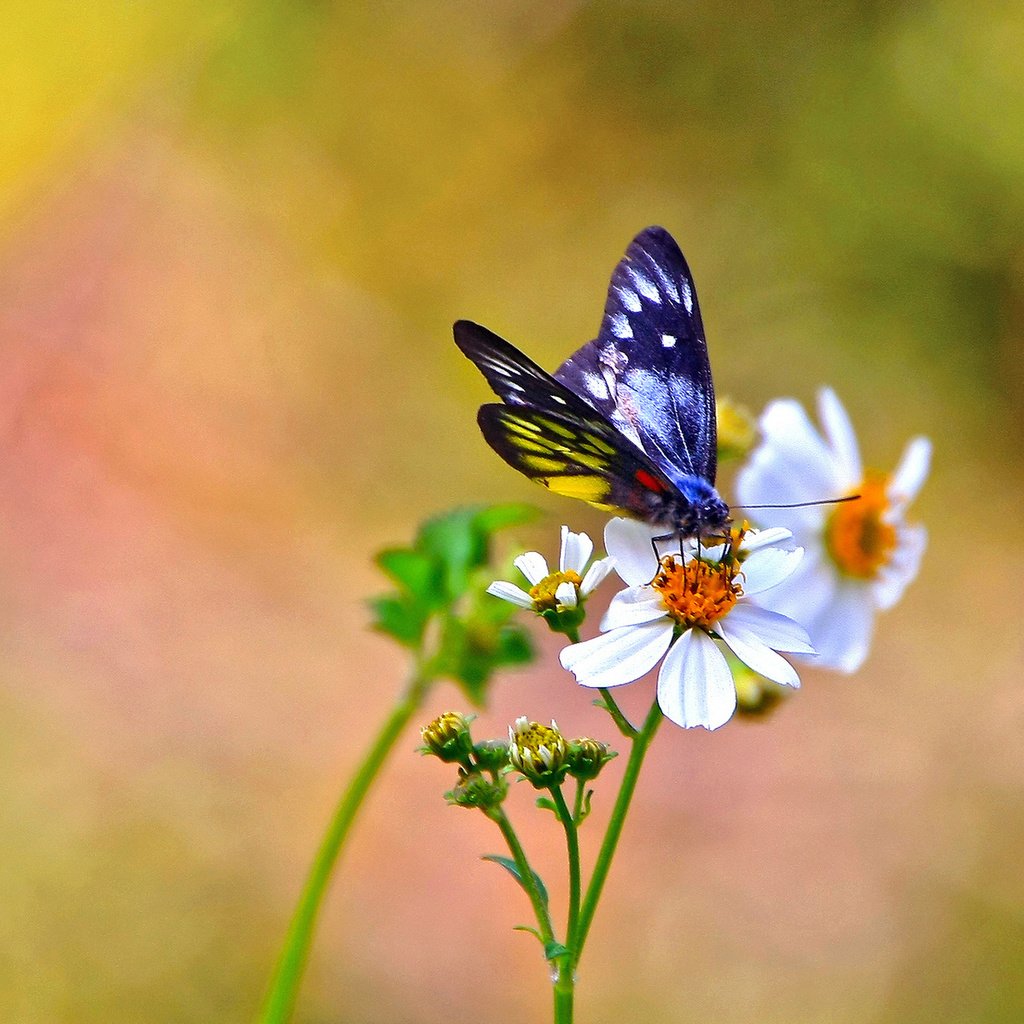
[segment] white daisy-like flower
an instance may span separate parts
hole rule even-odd
[[[558,571],[551,572],[544,556],[534,550],[516,557],[513,563],[531,585],[528,591],[508,581],[496,581],[487,588],[487,593],[538,613],[576,609],[607,576],[612,568],[612,559],[607,557],[590,562],[594,547],[592,540],[584,533],[574,533],[564,524],[561,528],[561,541]]]
[[[698,551],[694,542],[685,542],[682,560],[673,553],[656,562],[650,542],[659,530],[629,519],[612,519],[605,530],[605,546],[627,588],[615,595],[601,624],[602,636],[564,648],[560,656],[562,666],[573,672],[580,684],[590,687],[612,687],[638,680],[664,658],[658,677],[657,696],[662,712],[679,726],[715,729],[727,722],[736,708],[737,696],[732,674],[719,642],[724,642],[741,661],[762,675],[784,685],[799,687],[798,672],[776,652],[814,653],[804,629],[790,618],[753,604],[750,598],[778,584],[793,572],[803,552],[792,547],[787,529],[733,531],[729,542]]]
[[[860,495],[860,499],[840,504],[771,510],[772,521],[788,528],[806,555],[792,576],[760,602],[805,624],[816,650],[815,664],[850,672],[859,668],[868,654],[876,611],[893,607],[917,572],[928,539],[924,527],[906,522],[905,512],[928,476],[931,442],[922,436],[909,442],[895,471],[889,475],[863,470],[857,439],[845,409],[831,388],[819,392],[818,409],[825,436],[813,426],[802,406],[792,398],[770,402],[759,421],[763,440],[737,478],[737,491],[742,505],[787,504]]]

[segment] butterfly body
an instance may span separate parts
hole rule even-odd
[[[637,518],[681,536],[719,535],[729,521],[729,509],[714,487],[717,454],[714,392],[700,312],[690,272],[676,243],[664,229],[653,227],[638,234],[613,273],[599,336],[575,352],[552,376],[505,340],[471,321],[458,321],[453,330],[459,348],[477,365],[503,404],[483,405],[477,418],[486,440],[508,464],[557,493],[582,499],[603,509]]]

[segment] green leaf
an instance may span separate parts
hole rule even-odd
[[[513,926],[513,930],[523,931],[533,935],[537,940],[543,944],[543,938],[537,929],[531,926],[525,925],[518,925]]]
[[[397,595],[372,598],[370,604],[374,616],[373,627],[381,632],[391,636],[401,644],[414,648],[418,646],[422,638],[429,615],[428,610],[413,598]]]
[[[394,548],[381,551],[376,559],[378,566],[407,593],[432,607],[436,607],[444,601],[441,566],[435,561],[421,553],[408,548]]]
[[[544,949],[544,953],[545,957],[549,962],[557,959],[570,953],[570,949],[558,941],[553,940],[545,944]]]
[[[506,869],[526,891],[518,866],[514,860],[508,857],[490,854],[482,856],[482,860],[489,861],[498,864]],[[539,875],[535,871],[531,872],[535,884],[546,907],[549,897],[545,886]]]
[[[439,564],[447,602],[454,602],[465,593],[468,587],[470,569],[486,560],[486,547],[474,522],[476,514],[476,509],[458,509],[428,521],[422,526],[417,539],[416,549]]]
[[[529,505],[513,503],[508,503],[488,507],[478,511],[475,520],[476,527],[486,536],[491,536],[501,530],[514,526],[523,525],[537,519],[540,514],[538,510]]]
[[[538,808],[551,811],[557,818],[558,814],[558,810],[553,801],[549,798],[541,796],[537,798],[536,805]]]

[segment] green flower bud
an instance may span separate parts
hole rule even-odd
[[[750,451],[757,439],[756,421],[748,410],[726,398],[720,398],[716,405],[718,458],[719,462],[742,458]]]
[[[446,712],[421,729],[421,736],[424,742],[423,753],[432,754],[444,762],[468,764],[473,745],[469,730],[469,722],[464,716],[456,712]]]
[[[616,756],[615,752],[611,752],[605,744],[592,738],[581,738],[572,741],[569,746],[568,760],[569,766],[568,771],[573,777],[582,781],[588,781],[596,778],[606,762]]]
[[[747,670],[734,672],[734,679],[737,695],[737,712],[747,718],[762,717],[772,712],[786,697],[788,690],[748,669]]]
[[[568,769],[568,745],[554,721],[548,727],[521,716],[509,730],[509,759],[511,764],[538,789],[553,786],[562,782]]]
[[[507,794],[507,784],[501,776],[496,780],[474,771],[469,773],[460,770],[459,780],[454,788],[445,794],[445,798],[449,804],[470,808],[487,809],[500,805]]]
[[[498,740],[487,740],[475,745],[473,749],[474,760],[477,768],[482,771],[498,772],[507,767],[509,763],[509,747],[505,742]]]

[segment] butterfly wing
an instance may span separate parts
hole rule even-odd
[[[664,228],[651,227],[638,234],[613,272],[599,337],[581,348],[556,371],[555,378],[598,410],[661,467],[702,478],[713,484],[718,466],[714,390],[702,321],[691,273],[677,244]]]
[[[665,499],[673,500],[675,489],[656,466],[630,442],[591,410],[588,417],[579,419],[552,415],[528,405],[486,404],[479,409],[478,422],[486,441],[510,466],[556,493],[585,501],[605,511],[649,520],[656,519]]]
[[[481,326],[466,320],[454,324],[454,337],[460,349],[477,365],[497,395],[507,404],[482,405],[477,418],[487,443],[513,468],[559,494],[584,500],[604,510],[650,519],[665,500],[680,500],[675,488],[654,461],[618,430],[607,418],[506,341]]]

